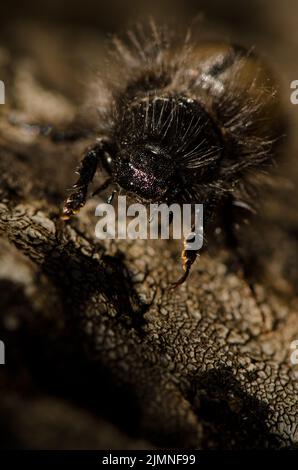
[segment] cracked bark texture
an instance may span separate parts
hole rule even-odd
[[[99,241],[94,238],[96,198],[90,199],[78,218],[65,225],[59,224],[59,213],[66,189],[74,180],[73,170],[91,139],[85,138],[75,142],[53,142],[49,137],[37,135],[35,127],[26,124],[50,124],[63,129],[83,115],[86,126],[96,123],[96,112],[85,104],[85,88],[93,74],[90,63],[102,66],[102,36],[94,31],[50,26],[42,27],[37,23],[15,23],[2,31],[0,47],[0,77],[6,84],[6,105],[0,107],[0,332],[6,347],[6,366],[1,366],[0,385],[0,440],[3,448],[124,448],[129,449],[161,447],[210,448],[265,448],[296,447],[298,438],[297,417],[298,371],[290,361],[290,342],[298,338],[297,299],[298,223],[296,190],[280,185],[264,196],[263,210],[248,228],[243,226],[239,234],[243,253],[250,264],[255,291],[254,296],[246,280],[230,268],[233,254],[226,251],[220,239],[210,243],[195,265],[189,281],[177,290],[167,290],[169,282],[179,276],[179,243],[166,241]],[[292,47],[283,53],[290,39],[284,35],[284,42],[275,31],[283,27],[271,17],[272,35],[264,35],[256,28],[244,36],[244,41],[257,43],[269,57],[274,40],[279,43],[274,64],[283,71],[286,80],[294,79],[291,58],[298,45],[298,39],[289,31]],[[296,142],[294,138],[277,172],[296,186],[298,178],[295,156]],[[295,125],[295,112],[288,110]]]

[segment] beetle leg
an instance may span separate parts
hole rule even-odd
[[[88,188],[94,177],[99,162],[104,159],[105,153],[111,150],[111,146],[109,142],[105,140],[101,140],[94,146],[89,149],[82,160],[78,169],[79,178],[77,182],[73,185],[71,194],[64,203],[62,219],[66,220],[79,211],[81,207],[83,207],[86,201]]]
[[[199,249],[190,249],[190,244],[194,242],[195,238],[196,235],[192,233],[191,235],[187,237],[184,241],[184,247],[181,256],[184,273],[183,274],[176,282],[172,283],[170,288],[175,288],[185,282],[190,272],[192,264],[194,263],[198,254]]]

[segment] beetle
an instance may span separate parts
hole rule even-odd
[[[272,72],[253,51],[233,44],[217,42],[197,43],[188,37],[175,47],[161,28],[150,22],[149,32],[145,33],[141,27],[128,31],[123,40],[115,36],[113,60],[119,65],[114,82],[109,76],[103,77],[100,85],[103,98],[100,108],[100,135],[93,146],[88,148],[78,169],[79,177],[64,205],[63,218],[67,219],[76,214],[86,201],[89,186],[99,166],[109,177],[95,193],[105,189],[111,184],[144,202],[204,204],[204,225],[208,224],[219,210],[224,211],[227,216],[228,231],[233,239],[233,221],[230,214],[232,206],[241,206],[253,211],[253,203],[258,193],[258,176],[266,171],[272,164],[279,150],[284,133],[284,118],[277,85]],[[186,239],[182,255],[184,273],[174,286],[185,282],[198,253],[189,249]]]

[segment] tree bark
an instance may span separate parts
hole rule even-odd
[[[38,135],[35,128],[26,125],[40,123],[63,127],[72,121],[81,102],[81,50],[95,51],[95,39],[81,33],[75,40],[70,32],[62,33],[54,28],[49,32],[31,26],[9,33],[0,54],[2,75],[6,85],[6,105],[0,108],[0,176],[1,180],[0,229],[0,313],[1,339],[6,345],[6,365],[2,367],[0,379],[1,391],[0,415],[3,447],[38,448],[147,448],[163,446],[193,448],[267,448],[292,447],[297,444],[297,369],[291,362],[291,342],[298,338],[297,311],[297,211],[290,208],[287,191],[277,192],[264,200],[264,212],[254,219],[251,228],[242,228],[240,235],[244,253],[249,260],[255,292],[251,291],[247,281],[229,267],[233,255],[220,244],[210,244],[194,265],[190,279],[180,288],[169,290],[167,285],[180,274],[179,243],[166,241],[124,240],[100,242],[94,236],[96,199],[90,199],[78,218],[63,226],[58,220],[66,189],[74,179],[73,170],[91,139],[87,138],[72,142],[53,142],[50,137]],[[86,123],[96,116],[90,112]]]

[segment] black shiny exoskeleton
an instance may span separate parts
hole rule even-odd
[[[173,48],[156,26],[152,25],[150,34],[143,38],[141,29],[128,32],[125,41],[115,38],[116,53],[113,57],[118,64],[118,78],[111,83],[108,76],[103,78],[99,88],[102,95],[110,96],[110,100],[105,99],[99,110],[102,122],[102,135],[84,157],[79,170],[79,178],[64,206],[64,218],[68,218],[79,210],[86,201],[88,187],[99,165],[110,176],[100,189],[106,188],[111,182],[142,201],[166,203],[204,203],[204,225],[208,223],[224,201],[249,207],[257,185],[253,174],[261,174],[274,158],[284,130],[283,119],[275,83],[270,72],[253,52],[234,45],[214,43],[198,45],[188,40]],[[196,257],[196,253],[185,248],[182,254],[184,274],[176,285],[185,280]]]

